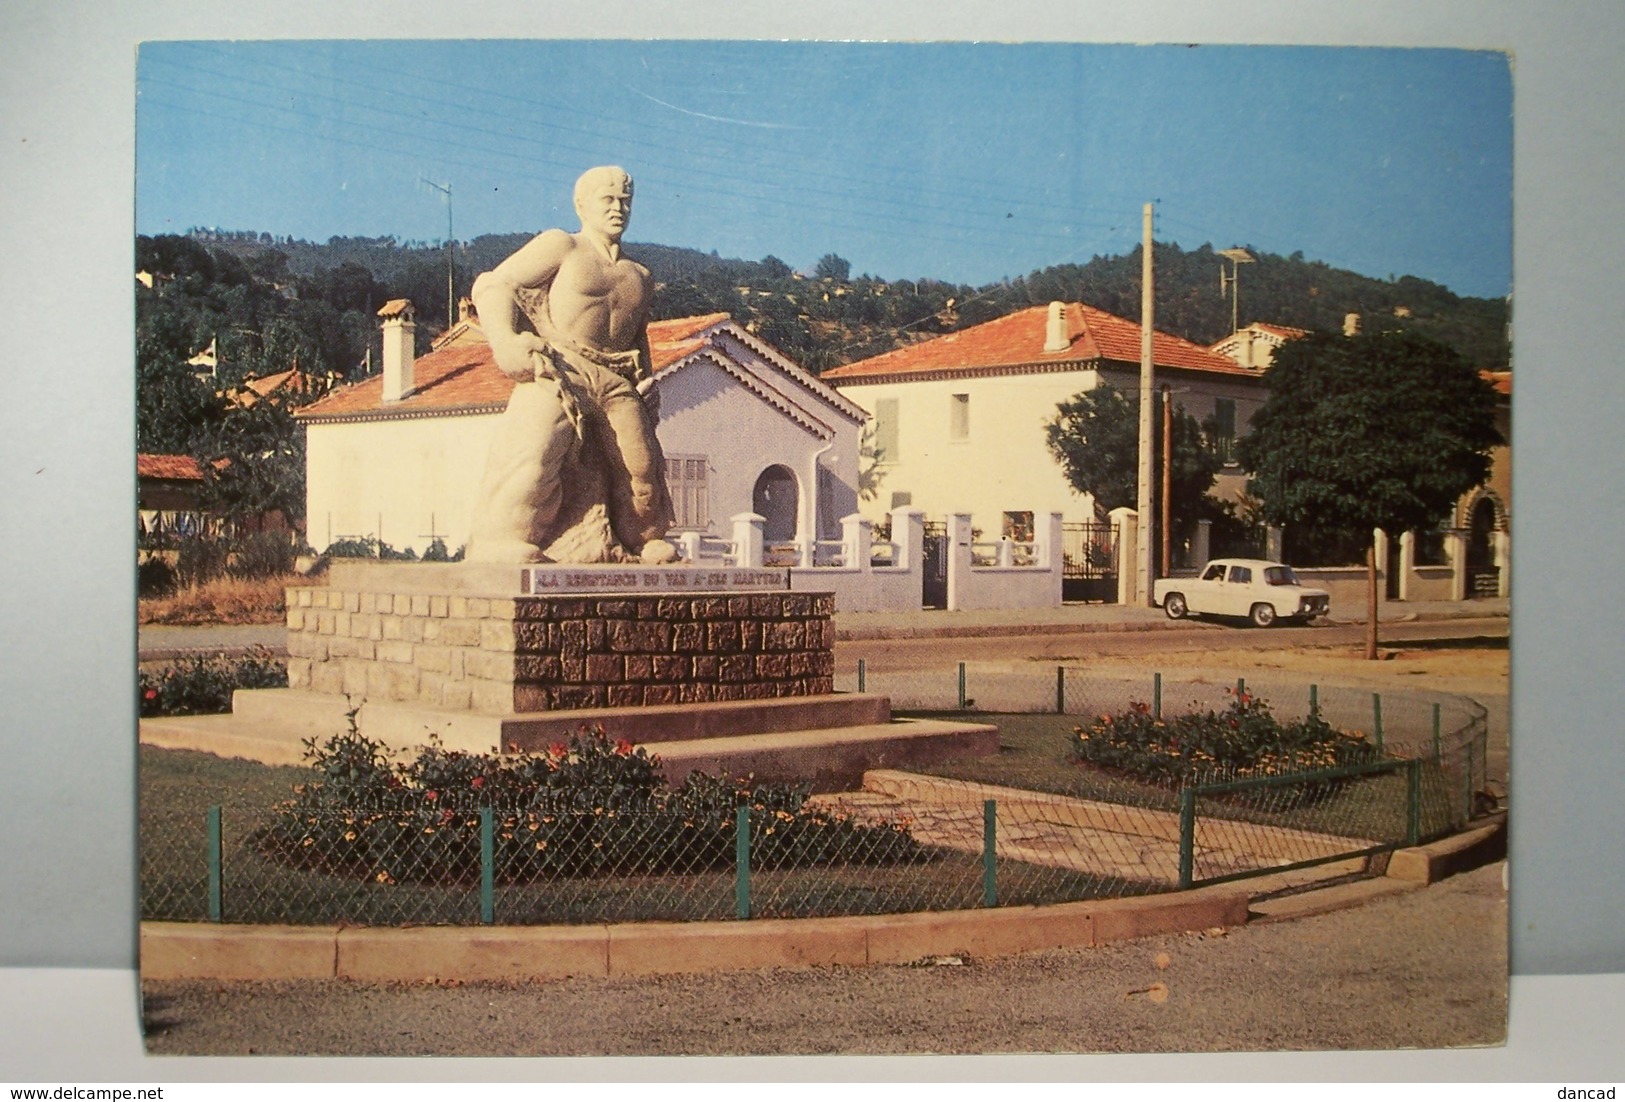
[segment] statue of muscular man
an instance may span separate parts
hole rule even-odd
[[[633,180],[619,167],[587,170],[576,183],[574,201],[581,231],[546,230],[473,284],[472,297],[499,368],[517,384],[495,434],[474,515],[466,559],[485,562],[608,561],[629,555],[650,562],[672,561],[678,554],[664,538],[673,520],[662,455],[654,430],[655,412],[645,400],[652,369],[647,331],[652,279],[647,269],[622,255],[620,244],[631,214]],[[562,531],[581,523],[582,487],[568,484],[570,479],[601,480],[608,525],[600,540],[560,540]]]

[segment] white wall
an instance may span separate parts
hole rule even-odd
[[[374,536],[398,549],[426,550],[432,533],[439,533],[453,553],[468,541],[473,500],[481,479],[496,418],[492,413],[397,420],[314,424],[307,426],[307,540],[319,551],[341,536]]]
[[[1007,511],[1032,511],[1037,518],[1059,511],[1068,522],[1093,519],[1092,500],[1073,491],[1045,443],[1044,424],[1056,415],[1059,403],[1097,384],[1095,371],[1070,372],[996,377],[845,385],[840,392],[874,414],[879,399],[896,398],[899,410],[897,454],[882,457],[877,497],[858,506],[866,517],[883,520],[897,491],[911,494],[910,507],[922,509],[931,519],[966,512],[985,539],[997,539],[1002,532],[1002,514]],[[964,440],[950,439],[952,395],[969,394],[968,432]]]

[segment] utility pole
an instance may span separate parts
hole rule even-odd
[[[1161,542],[1160,577],[1168,577],[1171,569],[1171,484],[1172,462],[1172,428],[1171,389],[1168,384],[1162,384],[1161,392],[1162,453],[1160,527]]]
[[[1147,202],[1143,209],[1143,241],[1140,386],[1139,391],[1139,438],[1137,484],[1137,530],[1136,579],[1138,602],[1145,607],[1152,606],[1152,466],[1152,404],[1154,385],[1153,341],[1154,323],[1153,232],[1153,205]]]
[[[453,230],[452,189],[450,184],[443,185],[420,177],[421,182],[444,194],[447,202],[448,226],[446,241],[448,268],[448,292],[447,331],[456,323],[454,281],[454,241]]]

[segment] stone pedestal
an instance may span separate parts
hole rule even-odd
[[[288,590],[289,689],[238,691],[231,715],[142,721],[141,740],[149,745],[202,750],[279,764],[300,763],[306,741],[344,732],[351,712],[359,730],[405,757],[432,735],[447,749],[479,753],[543,749],[588,726],[651,748],[673,785],[694,770],[803,781],[827,791],[857,783],[865,770],[998,752],[997,728],[948,720],[894,720],[884,696],[833,692],[833,599],[829,594],[789,592],[786,570],[621,566],[570,567],[346,562],[332,566],[326,584]]]
[[[349,697],[353,703],[385,701],[495,714],[806,697],[833,692],[833,598],[827,594],[790,593],[782,570],[716,571],[687,568],[561,567],[531,568],[451,564],[344,563],[332,567],[328,585],[288,590],[289,686],[294,689]],[[738,576],[729,590],[705,588]]]

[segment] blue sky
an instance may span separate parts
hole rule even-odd
[[[452,187],[455,237],[576,225],[568,202],[573,178],[591,164],[622,163],[639,183],[630,240],[687,246],[755,260],[770,253],[804,270],[832,250],[862,271],[890,279],[930,276],[977,284],[1135,247],[1144,202],[1156,202],[1158,240],[1293,253],[1378,277],[1412,273],[1468,295],[1501,296],[1511,291],[1511,79],[1508,58],[1496,53],[1426,49],[718,42],[151,42],[140,48],[137,114],[137,230],[151,234],[214,226],[323,240],[333,235],[394,235],[404,240],[443,241],[447,231],[445,198],[423,179]]]

